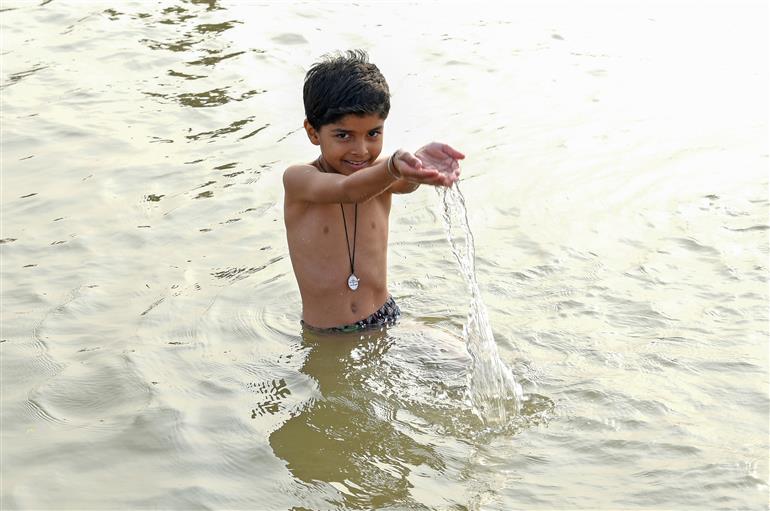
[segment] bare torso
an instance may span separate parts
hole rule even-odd
[[[360,280],[358,289],[353,291],[348,288],[347,282],[351,271],[342,213],[339,203],[313,203],[285,198],[284,215],[290,256],[302,299],[304,322],[316,327],[326,328],[350,324],[367,317],[380,308],[388,298],[387,281],[387,260],[388,224],[392,194],[386,191],[358,205],[357,227],[355,223],[355,204],[344,204],[350,250],[352,251],[355,231],[355,274]]]

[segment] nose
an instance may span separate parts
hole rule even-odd
[[[352,155],[356,157],[360,157],[365,155],[367,153],[365,140],[359,137],[356,141],[354,146],[352,150]]]

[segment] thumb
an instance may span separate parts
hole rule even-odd
[[[446,144],[443,144],[442,147],[443,152],[453,158],[458,160],[466,158],[465,157],[465,155],[459,151]]]
[[[398,159],[409,166],[415,169],[419,169],[422,168],[422,161],[411,153],[406,151],[400,153],[400,154]]]

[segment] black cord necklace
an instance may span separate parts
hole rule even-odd
[[[359,280],[354,271],[355,253],[357,230],[357,213],[358,203],[355,203],[354,214],[354,239],[351,253],[347,226],[343,204],[340,203],[343,219],[343,225],[345,230],[346,244],[346,248],[348,252],[351,272],[347,282],[349,288],[353,291],[357,290],[359,284]],[[321,162],[321,155],[315,160],[315,166],[322,172],[326,172]]]
[[[352,247],[352,254],[351,251],[343,203],[340,203],[343,219],[343,223],[345,231],[346,243],[350,264],[351,272],[347,282],[349,288],[354,291],[359,287],[359,280],[354,271],[355,254],[357,230],[357,212],[358,204],[355,202],[354,213],[354,239]]]

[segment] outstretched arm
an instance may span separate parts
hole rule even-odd
[[[364,202],[388,190],[398,193],[413,191],[420,184],[450,187],[459,177],[459,164],[457,160],[464,158],[462,154],[445,144],[431,143],[418,150],[416,155],[400,150],[387,159],[380,160],[373,165],[347,176],[341,174],[320,172],[312,165],[296,165],[288,168],[284,173],[283,180],[287,196],[297,201],[320,203],[332,203],[336,202],[349,203]]]
[[[397,180],[387,173],[387,160],[382,160],[369,167],[359,170],[348,176],[330,172],[321,172],[315,167],[311,165],[295,165],[290,167],[284,172],[283,181],[287,198],[298,201],[316,203],[357,203],[364,202],[380,194],[389,188]]]

